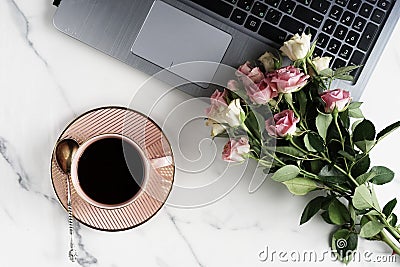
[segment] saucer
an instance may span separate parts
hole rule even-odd
[[[155,215],[165,202],[172,188],[175,170],[172,150],[168,140],[162,131],[151,119],[140,113],[126,108],[116,107],[105,107],[92,110],[80,116],[71,122],[63,132],[57,141],[68,138],[74,139],[80,145],[93,137],[104,134],[121,134],[133,140],[143,151],[148,159],[159,158],[168,156],[172,159],[170,165],[159,167],[151,165],[149,169],[149,173],[145,188],[141,194],[137,196],[133,202],[128,205],[122,207],[111,209],[106,209],[97,207],[82,199],[77,193],[70,178],[60,168],[57,163],[53,152],[51,163],[51,176],[53,187],[58,198],[63,207],[67,210],[67,179],[70,179],[71,191],[71,200],[73,215],[78,221],[92,228],[107,231],[117,231],[129,229],[137,226],[145,222]]]

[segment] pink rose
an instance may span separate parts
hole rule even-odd
[[[299,118],[294,117],[294,112],[291,110],[285,110],[281,112],[266,120],[266,129],[268,133],[270,136],[279,137],[284,137],[287,135],[291,135],[295,133],[296,129],[296,125],[299,121]]]
[[[268,85],[264,78],[260,83],[256,84],[252,84],[246,87],[246,92],[252,102],[256,104],[266,104],[273,98],[277,96],[278,96],[278,92]]]
[[[308,81],[309,75],[305,75],[300,69],[293,66],[288,66],[279,69],[273,72],[267,74],[266,81],[273,90],[282,93],[290,93],[295,92],[301,89],[305,85],[306,85]]]
[[[244,155],[250,152],[250,146],[247,138],[241,137],[241,138],[237,140],[233,139],[229,140],[224,147],[222,154],[222,158],[224,161],[231,162],[241,162],[245,160]]]
[[[258,83],[265,78],[263,73],[260,69],[259,67],[254,67],[253,69],[248,60],[246,63],[240,66],[236,72],[236,75],[243,80],[244,83],[246,80],[250,80],[255,83]],[[245,78],[247,77],[248,79]]]
[[[336,90],[331,90],[324,92],[321,96],[321,97],[325,104],[325,112],[330,113],[334,111],[336,107],[338,111],[339,112],[344,111],[351,100],[350,92],[340,89],[334,89]]]

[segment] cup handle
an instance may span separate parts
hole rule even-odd
[[[171,165],[173,163],[172,156],[164,156],[166,157],[154,158],[149,160],[151,164],[155,169],[165,167]]]

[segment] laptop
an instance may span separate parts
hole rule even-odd
[[[333,86],[349,89],[354,99],[359,99],[388,40],[400,16],[400,0],[250,0],[57,0],[53,2],[58,7],[54,17],[54,24],[57,29],[121,61],[150,75],[161,73],[158,78],[172,85],[178,85],[180,89],[194,96],[209,96],[215,89],[216,80],[225,75],[219,68],[220,64],[236,67],[251,59],[256,59],[267,50],[272,51],[280,46],[295,33],[311,33],[317,44],[315,54],[333,57],[330,66],[334,69],[347,65],[362,65],[363,67],[353,73],[355,78],[354,82],[337,81]],[[194,69],[184,62],[199,62]]]

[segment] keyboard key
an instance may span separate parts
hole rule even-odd
[[[370,14],[371,15],[373,8],[373,6],[366,3],[364,3],[361,7],[360,11],[359,12],[360,15],[366,18],[369,18]]]
[[[348,5],[348,9],[354,12],[357,12],[361,5],[361,0],[350,0]]]
[[[325,57],[331,57],[333,60],[335,57],[335,56],[327,52],[326,52],[322,55]],[[332,66],[332,63],[331,64]]]
[[[305,29],[305,24],[301,22],[296,20],[291,17],[285,15],[282,19],[280,25],[280,27],[294,34],[297,33],[302,33]]]
[[[334,35],[334,36],[340,40],[343,40],[345,37],[348,31],[347,27],[343,26],[344,25],[339,25],[336,29]]]
[[[354,14],[348,11],[345,11],[343,14],[341,19],[341,23],[345,24],[346,26],[350,26],[352,23],[354,18]]]
[[[317,57],[321,57],[322,55],[323,50],[320,49],[316,47],[313,52],[313,56],[314,58]]]
[[[365,56],[365,54],[357,50],[353,52],[353,54],[350,60],[349,59],[349,64],[354,66],[359,65],[361,65],[363,62],[363,60]]]
[[[319,28],[322,23],[323,19],[323,16],[313,11],[306,7],[299,5],[297,5],[293,14],[293,16],[306,23],[314,27]]]
[[[360,17],[357,17],[354,22],[352,28],[360,32],[363,30],[366,24],[366,20]]]
[[[339,68],[344,67],[346,66],[346,62],[343,60],[339,58],[336,58],[332,66],[332,69],[335,70]]]
[[[233,10],[233,6],[232,6],[229,4],[220,0],[190,0],[193,2],[209,10],[222,16],[222,17],[229,18]]]
[[[377,0],[366,0],[372,4],[376,4],[377,2]]]
[[[230,18],[232,21],[240,25],[241,25],[245,22],[247,15],[247,13],[246,12],[239,9],[235,9],[232,14]]]
[[[273,9],[269,9],[268,11],[265,19],[270,22],[276,25],[278,24],[282,16],[282,13],[279,11]]]
[[[245,29],[246,28],[252,31],[256,32],[258,29],[261,23],[261,20],[253,16],[249,16],[246,21],[245,25]]]
[[[331,9],[329,16],[333,19],[338,20],[339,20],[343,12],[343,9],[341,7],[337,6],[333,6]]]
[[[325,48],[328,43],[329,39],[329,36],[325,35],[327,34],[320,33],[318,36],[316,45],[319,46],[321,48]]]
[[[347,35],[345,41],[347,43],[350,45],[355,46],[357,43],[360,37],[360,34],[356,32],[351,30]]]
[[[266,5],[261,3],[262,2],[256,2],[253,7],[251,13],[261,18],[263,18],[265,15],[267,10],[267,6]]]
[[[296,5],[295,2],[294,2],[290,0],[282,0],[281,5],[280,3],[279,9],[285,13],[290,14],[292,14],[295,6]]]
[[[311,40],[312,41],[316,38],[317,30],[308,26],[304,32],[307,34],[311,34],[312,37]]]
[[[347,45],[343,45],[340,50],[339,52],[339,56],[342,58],[346,60],[349,59],[351,54],[353,50],[350,46]]]
[[[254,2],[254,0],[239,0],[237,6],[247,11],[250,11],[252,6]]]
[[[333,21],[329,19],[327,19],[322,29],[325,33],[330,34],[332,34],[336,26],[336,23]]]
[[[287,36],[286,32],[273,26],[270,24],[263,22],[258,33],[264,37],[281,45],[285,41]]]
[[[326,14],[330,6],[330,5],[329,1],[321,0],[313,0],[311,4],[311,8],[323,14]]]
[[[390,6],[390,1],[384,0],[380,0],[378,3],[378,7],[379,7],[385,10],[388,10]]]
[[[224,0],[227,2],[233,4],[233,5],[237,3],[237,0]]]
[[[331,53],[336,54],[338,52],[341,45],[340,41],[339,41],[335,39],[331,39],[327,47],[327,51],[329,51]]]
[[[348,1],[349,0],[336,0],[336,3],[340,5],[341,6],[345,7],[347,5]]]
[[[371,20],[379,24],[383,21],[383,19],[385,16],[385,12],[381,10],[377,9],[375,9],[372,15]]]
[[[265,0],[265,2],[269,5],[277,8],[279,6],[280,0]]]
[[[312,0],[298,0],[296,1],[305,5],[309,5],[311,1]]]
[[[359,42],[357,46],[358,48],[364,51],[367,51],[369,48],[374,39],[375,39],[378,28],[375,24],[371,23],[368,23],[363,34],[362,35]]]

